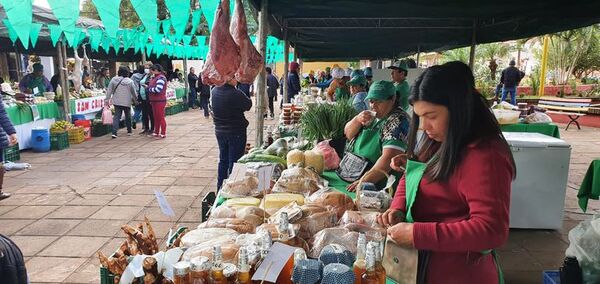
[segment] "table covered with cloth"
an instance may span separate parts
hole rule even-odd
[[[500,125],[503,132],[531,132],[538,133],[554,137],[560,139],[560,135],[559,131],[558,126],[552,123],[527,124],[525,123],[519,123],[515,124]]]
[[[38,104],[37,108],[39,115],[38,119],[34,121],[33,113],[30,107],[26,105],[8,107],[6,110],[9,118],[14,125],[19,143],[19,149],[21,150],[31,148],[31,129],[38,127],[43,127],[49,129],[54,122],[62,117],[57,104],[54,102],[49,102],[51,103]]]

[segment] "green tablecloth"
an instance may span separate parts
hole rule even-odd
[[[185,88],[176,88],[175,90],[176,98],[182,98],[186,97]]]
[[[33,121],[33,115],[30,107],[26,106],[13,106],[5,109],[13,125],[19,125],[28,123]],[[48,118],[60,119],[61,116],[59,111],[58,106],[54,101],[49,103],[39,104],[37,106],[40,117],[40,119],[50,119]]]
[[[531,124],[520,123],[516,124],[501,125],[501,130],[505,132],[528,132],[539,133],[550,136],[560,139],[560,135],[558,127],[554,124],[550,123],[551,124]]]
[[[580,187],[577,195],[580,208],[586,213],[589,199],[599,200],[600,196],[600,159],[592,161],[588,169]]]
[[[329,183],[329,187],[333,188],[338,191],[343,193],[354,199],[356,198],[356,194],[353,192],[349,192],[345,189],[350,183],[341,180],[335,171],[327,171],[323,172],[322,177],[326,179]]]

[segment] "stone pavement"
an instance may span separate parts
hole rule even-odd
[[[8,172],[4,184],[5,190],[14,194],[11,198],[0,202],[0,233],[8,236],[18,244],[24,253],[31,282],[76,283],[99,283],[99,262],[96,254],[98,250],[109,256],[125,238],[119,227],[125,223],[136,224],[147,215],[163,243],[169,229],[177,225],[196,226],[199,222],[201,200],[205,193],[215,190],[218,149],[211,120],[205,120],[197,110],[168,117],[168,139],[156,140],[136,135],[128,137],[123,134],[114,140],[107,136],[94,139],[62,151],[43,153],[22,152],[22,161],[32,164],[32,170]],[[509,243],[499,251],[508,283],[541,283],[541,270],[555,269],[561,264],[568,241],[567,232],[586,216],[577,207],[575,193],[591,160],[600,157],[600,133],[598,129],[586,128],[580,131],[561,131],[562,137],[573,145],[564,228],[558,231],[532,230],[511,230]],[[177,215],[171,218],[162,215],[154,197],[154,190],[162,190]],[[600,213],[600,203],[590,202],[594,212]],[[248,136],[251,141],[254,136],[252,121]],[[254,114],[248,112],[249,121],[253,120]]]

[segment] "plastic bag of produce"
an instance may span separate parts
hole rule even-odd
[[[281,208],[274,214],[269,218],[269,223],[278,224],[281,216],[283,212],[287,213],[288,218],[288,222],[293,223],[303,217],[303,212],[301,206],[299,206],[297,202],[293,202]]]
[[[221,196],[225,198],[230,198],[245,197],[249,196],[256,197],[262,194],[258,189],[258,178],[251,176],[244,176],[243,178],[236,180],[225,180],[222,187],[221,192]]]
[[[183,247],[190,247],[207,242],[211,242],[219,240],[234,240],[240,234],[233,229],[223,228],[204,228],[200,229],[191,230],[182,237],[181,242]]]
[[[392,199],[391,195],[384,190],[379,191],[363,190],[359,190],[357,194],[356,205],[359,211],[372,211],[383,212],[389,208],[391,204]]]
[[[320,230],[310,241],[310,250],[307,255],[312,258],[318,258],[322,250],[326,245],[333,244],[338,244],[345,247],[355,255],[356,253],[358,239],[359,233],[345,228],[336,227]],[[378,233],[367,232],[366,235],[367,241],[383,241],[385,236]]]
[[[206,222],[202,223],[198,226],[199,229],[204,228],[225,228],[232,229],[241,234],[246,233],[254,233],[255,227],[252,223],[248,221],[243,219],[233,218],[223,218],[221,219],[210,219]]]
[[[540,112],[535,112],[525,117],[524,122],[529,124],[542,123],[552,123],[552,119],[547,114]]]
[[[226,263],[237,263],[237,254],[240,247],[234,241],[230,240],[224,241],[220,240],[218,241],[208,242],[194,246],[186,250],[182,256],[182,260],[188,261],[195,257],[199,257],[202,256],[210,258],[208,259],[213,259],[213,247],[220,244],[222,253],[222,261]]]
[[[323,155],[324,162],[326,171],[327,170],[334,170],[338,168],[340,162],[340,158],[333,147],[330,146],[329,141],[331,140],[326,140],[317,144],[316,149],[320,151]]]
[[[108,106],[104,106],[106,107],[103,107],[102,116],[102,121],[103,125],[112,125],[113,121],[113,116],[112,112]]]
[[[583,221],[570,231],[568,235],[570,244],[566,251],[566,256],[572,256],[576,257],[581,267],[583,275],[583,283],[600,283],[600,214],[596,214],[591,219]]]
[[[269,214],[263,210],[258,207],[253,206],[235,207],[226,206],[222,205],[214,209],[210,216],[210,219],[235,218],[242,219],[247,221],[255,226],[258,226],[265,222],[265,220],[269,218]]]
[[[313,171],[300,167],[293,167],[283,171],[281,176],[274,186],[271,192],[284,192],[302,194],[307,196],[316,191],[320,188],[321,184],[321,180],[319,176]]]
[[[358,224],[372,225],[376,224],[376,217],[378,213],[376,212],[368,212],[354,211],[350,210],[352,211],[346,211],[339,221],[337,225],[343,226],[347,224],[357,223]]]
[[[324,207],[328,209],[336,212],[338,219],[342,217],[346,211],[355,209],[355,205],[353,200],[350,197],[343,193],[328,188],[326,189],[322,189],[310,195],[306,201],[306,205],[316,205]]]
[[[336,226],[337,220],[337,213],[334,211],[325,211],[327,210],[321,212],[303,216],[301,219],[293,223],[300,225],[299,236],[300,237],[305,239],[309,239],[313,236],[320,231],[324,229],[329,228]]]

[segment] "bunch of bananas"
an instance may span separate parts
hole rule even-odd
[[[50,132],[54,133],[63,132],[74,127],[74,125],[67,121],[63,120],[59,120],[52,124],[51,129],[50,127]]]

